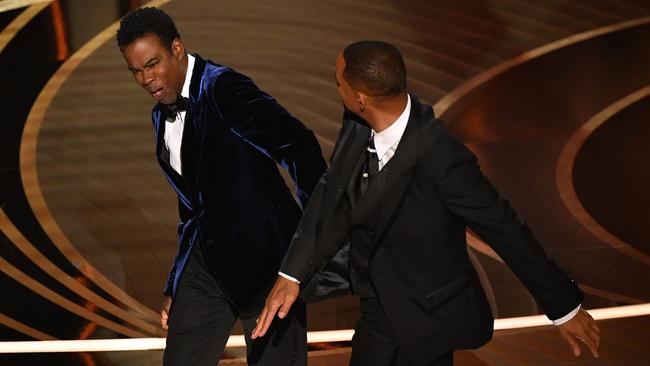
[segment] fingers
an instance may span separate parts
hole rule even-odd
[[[589,327],[591,330],[592,331],[598,334],[600,332],[600,328],[597,325],[595,321],[596,320],[591,319],[590,324],[589,322]]]
[[[295,302],[296,298],[290,296],[286,296],[278,312],[278,317],[282,319],[287,315],[293,303]]]
[[[560,332],[562,336],[571,348],[575,356],[579,356],[581,353],[580,346],[576,340],[579,340],[587,346],[593,357],[599,358],[598,349],[600,341],[599,329],[594,320],[589,315],[588,318],[584,318],[560,328]]]
[[[596,345],[596,347],[599,347],[600,341],[599,329],[597,328],[590,328],[589,333],[590,336],[594,341]]]
[[[577,338],[583,341],[588,347],[590,351],[594,357],[598,358],[598,351],[597,340],[592,337],[592,335],[585,334],[584,338]]]
[[[252,340],[253,339],[264,336],[264,335],[270,326],[277,312],[279,318],[284,318],[288,313],[292,305],[297,298],[299,290],[298,284],[282,277],[279,277],[269,295],[257,321],[257,324],[251,335]]]
[[[595,322],[592,322],[591,326],[592,330],[594,330],[596,332],[600,332],[600,329]]]
[[[595,321],[587,312],[588,318],[587,323],[584,329],[584,334],[585,336],[583,341],[589,348],[593,356],[597,358],[598,356],[598,349],[600,342],[600,336],[599,334],[600,330]]]
[[[590,351],[594,357],[598,358],[598,348],[600,343],[600,339],[599,330],[596,325],[595,329],[591,324],[585,328],[584,337],[578,337],[589,347]],[[593,325],[596,323],[592,321]]]
[[[277,311],[280,306],[277,301],[271,301],[266,304],[259,317],[257,321],[257,324],[251,335],[252,340],[258,338],[256,337],[261,337],[265,334],[269,327]]]
[[[162,308],[160,313],[161,317],[160,321],[161,323],[161,327],[165,330],[169,329],[168,328],[168,322],[169,312],[172,300],[173,299],[169,296],[165,296],[163,300]]]
[[[168,315],[167,311],[163,310],[161,312],[161,327],[165,330],[169,329],[168,328],[168,323],[167,325],[168,319]]]
[[[560,331],[561,334],[563,338],[569,345],[572,350],[573,354],[577,357],[580,356],[581,351],[579,346],[577,342],[574,340],[573,336],[564,331]]]

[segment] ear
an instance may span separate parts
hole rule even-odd
[[[185,54],[185,50],[184,46],[182,42],[179,38],[175,38],[172,42],[171,47],[172,53],[179,61],[183,58]]]
[[[368,100],[368,95],[360,91],[355,91],[355,94],[357,99],[357,103],[360,111],[364,112],[366,108]]]

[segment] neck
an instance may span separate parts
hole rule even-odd
[[[182,88],[185,82],[185,80],[188,76],[187,77],[188,61],[188,55],[186,52],[180,61],[183,78],[180,84],[181,90],[183,89]],[[182,91],[179,91],[179,96],[180,94],[180,92]]]
[[[375,132],[382,132],[391,126],[400,116],[406,107],[408,98],[406,92],[405,92],[395,97],[387,98],[374,98],[370,100],[366,109],[361,115]]]

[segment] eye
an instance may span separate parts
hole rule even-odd
[[[146,64],[145,64],[144,68],[148,69],[153,67],[157,65],[159,62],[159,60],[155,59],[150,61]]]

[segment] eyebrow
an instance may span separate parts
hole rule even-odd
[[[151,65],[153,63],[158,61],[158,58],[157,57],[153,57],[147,61],[144,66],[146,67]]]
[[[144,65],[144,67],[148,67],[149,66],[153,63],[159,60],[158,59],[157,57],[153,57],[147,61]],[[140,69],[132,67],[128,67],[129,71],[134,72],[139,71]]]

